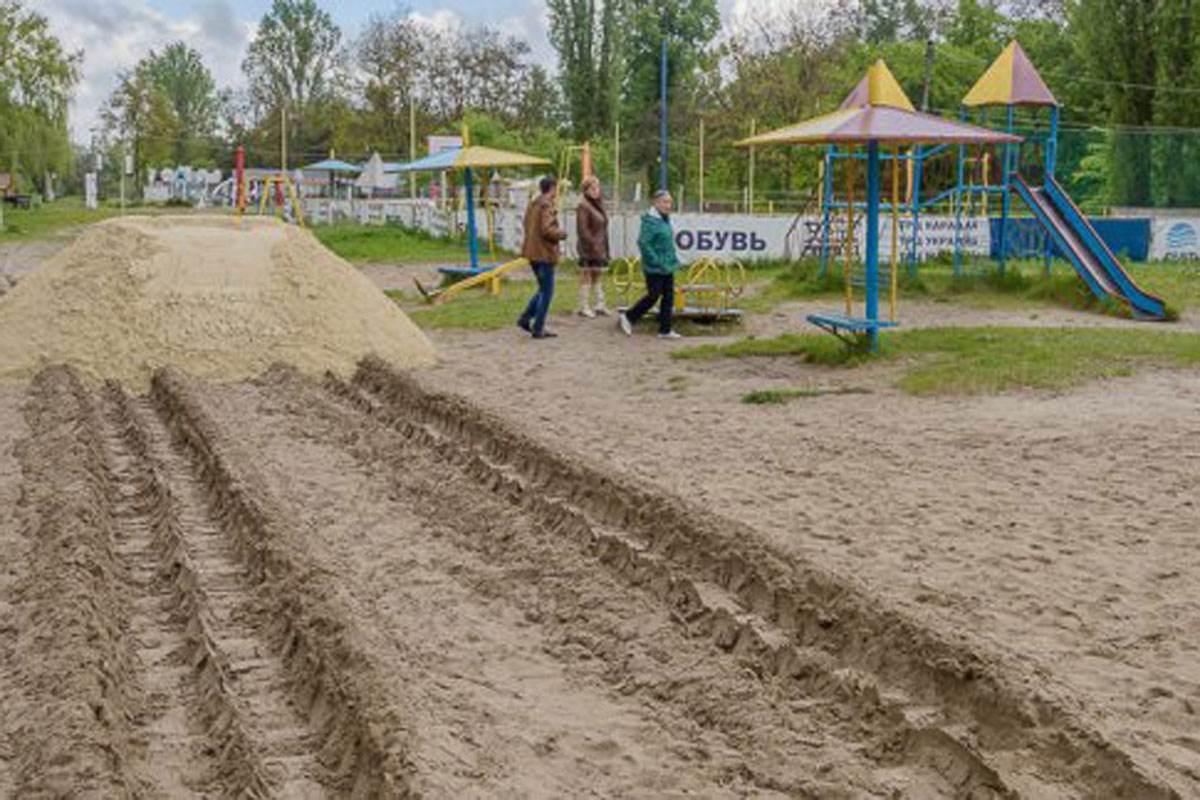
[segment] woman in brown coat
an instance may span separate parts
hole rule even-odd
[[[607,316],[603,286],[603,277],[609,261],[608,215],[603,203],[600,181],[593,175],[585,178],[581,186],[582,196],[576,213],[577,229],[577,247],[580,271],[580,315],[591,318],[598,315]],[[593,309],[591,303],[591,291],[594,286],[597,300]]]

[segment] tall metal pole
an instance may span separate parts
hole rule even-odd
[[[284,177],[287,171],[287,123],[286,106],[281,106],[281,171]]]
[[[756,148],[752,145],[749,149],[748,201],[748,210],[751,215],[754,215],[755,205],[755,194],[754,190],[755,176],[755,166]],[[750,136],[753,137],[756,133],[756,120],[752,118],[750,124]]]
[[[667,41],[665,37],[661,40],[660,73],[660,190],[668,190],[668,147],[667,136],[668,132],[667,111]]]
[[[472,269],[477,269],[479,259],[476,217],[475,217],[473,172],[472,168],[465,168],[464,173],[464,180],[466,197],[467,217],[467,223],[471,264]]]
[[[700,213],[704,213],[705,209],[705,129],[703,116],[699,122],[699,192],[698,209]]]
[[[620,127],[620,122],[616,119],[614,131],[614,166],[613,189],[613,204],[614,210],[619,209],[621,196],[620,189],[621,161],[620,144],[621,144]]]
[[[415,105],[410,91],[409,99],[410,117],[410,163],[417,160],[416,122]],[[409,171],[410,199],[416,199],[416,176],[414,172]]]
[[[867,320],[878,321],[879,317],[878,300],[879,222],[880,184],[880,158],[878,141],[869,141],[868,147],[867,216],[866,245],[865,308]],[[871,348],[873,352],[878,350],[879,336],[877,327],[871,327]]]

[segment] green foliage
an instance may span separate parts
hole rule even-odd
[[[259,23],[255,37],[249,46],[242,67],[249,84],[251,99],[261,113],[259,124],[274,132],[280,128],[281,112],[286,111],[289,119],[288,141],[291,152],[309,155],[327,148],[340,123],[344,122],[344,101],[339,91],[344,72],[340,28],[333,22],[332,17],[313,0],[274,0]]]
[[[620,42],[620,0],[589,0],[547,0],[551,41],[558,55],[564,92],[569,109],[572,132],[577,139],[584,140],[611,130],[620,98],[621,77]]]
[[[28,9],[18,0],[0,0],[0,154],[4,159],[0,164],[0,170],[15,174],[16,191],[29,194],[44,181],[47,172],[64,172],[70,167],[72,154],[67,136],[67,105],[70,93],[78,81],[81,53],[67,53],[52,34],[46,17]]]

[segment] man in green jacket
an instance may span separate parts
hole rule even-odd
[[[632,335],[632,326],[658,302],[659,338],[674,339],[682,337],[672,330],[672,320],[675,290],[674,275],[679,266],[673,230],[670,221],[672,199],[668,191],[660,190],[654,194],[652,202],[653,208],[642,216],[638,242],[647,290],[646,295],[618,318],[619,327],[627,335]]]

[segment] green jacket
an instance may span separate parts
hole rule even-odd
[[[669,221],[664,219],[657,211],[651,210],[643,215],[638,240],[638,245],[641,255],[643,272],[650,274],[668,275],[673,273],[680,267],[676,251],[673,230]]]

